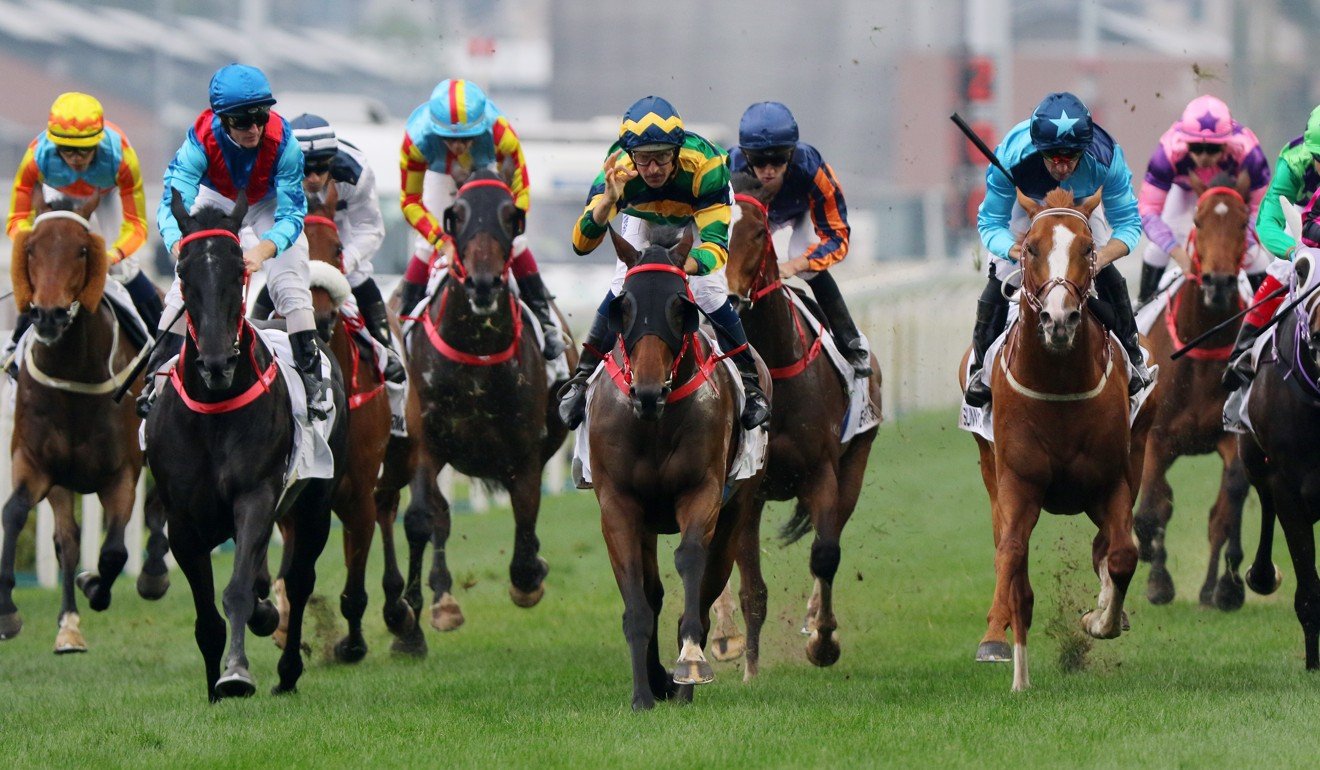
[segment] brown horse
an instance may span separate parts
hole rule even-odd
[[[709,629],[709,609],[728,581],[736,553],[749,561],[742,594],[760,609],[744,606],[748,624],[748,659],[755,662],[766,588],[760,581],[756,493],[762,471],[739,484],[728,473],[737,454],[739,437],[733,378],[697,332],[699,315],[681,268],[688,249],[651,245],[641,254],[616,234],[613,239],[620,258],[631,268],[619,296],[609,306],[610,329],[621,342],[605,360],[606,374],[594,382],[588,411],[592,481],[600,506],[605,542],[624,603],[623,630],[631,652],[634,709],[651,709],[657,699],[691,700],[693,685],[712,681],[713,673],[702,652]],[[660,664],[656,631],[664,592],[657,563],[657,534],[681,534],[674,562],[683,584],[683,611],[678,628],[679,658],[672,674]],[[665,234],[652,227],[652,243],[663,241]],[[770,379],[764,371],[761,379],[769,394]]]
[[[759,511],[766,500],[798,500],[794,515],[781,530],[786,542],[792,543],[815,528],[809,563],[814,585],[803,630],[810,637],[805,650],[809,661],[820,666],[832,665],[840,655],[832,597],[833,583],[840,560],[840,536],[857,503],[876,428],[869,429],[842,443],[840,434],[849,406],[847,386],[821,351],[822,337],[813,331],[812,317],[802,317],[778,273],[778,259],[770,236],[768,211],[758,181],[749,175],[738,175],[734,180],[737,214],[730,238],[727,272],[730,293],[739,297],[749,341],[765,359],[775,383],[776,399],[771,421],[765,480],[755,501]],[[739,570],[745,576],[749,566],[743,557],[759,550],[758,531],[747,531],[749,541],[740,547]],[[716,658],[727,658],[724,616],[717,604],[719,621],[713,642]],[[878,363],[872,355],[873,374],[868,383],[872,403],[879,408],[881,379]],[[747,671],[754,674],[757,663],[748,656]],[[748,603],[744,586],[744,615]],[[737,638],[733,638],[733,651],[736,656]]]
[[[1174,598],[1174,584],[1166,566],[1165,533],[1173,511],[1173,492],[1166,475],[1179,456],[1218,452],[1223,464],[1220,491],[1209,515],[1209,566],[1200,593],[1200,603],[1234,611],[1242,605],[1246,591],[1238,571],[1242,559],[1241,516],[1249,485],[1238,455],[1236,436],[1223,429],[1222,413],[1226,394],[1219,383],[1240,323],[1234,323],[1175,361],[1170,356],[1177,347],[1237,315],[1243,306],[1238,289],[1238,273],[1246,253],[1249,210],[1244,198],[1250,182],[1244,173],[1238,181],[1222,174],[1208,189],[1192,175],[1199,195],[1189,251],[1192,257],[1192,274],[1185,279],[1148,335],[1160,371],[1164,396],[1159,403],[1148,440],[1135,525],[1141,559],[1151,562],[1146,595],[1153,604],[1166,604]],[[1225,572],[1219,576],[1219,556],[1226,542]]]
[[[1047,194],[1043,206],[1019,192],[1017,200],[1032,220],[1023,244],[1020,316],[991,367],[994,443],[977,435],[983,480],[990,496],[996,556],[996,585],[986,633],[977,650],[978,661],[1014,661],[1013,691],[1029,688],[1027,641],[1034,600],[1027,569],[1029,538],[1042,510],[1069,515],[1085,512],[1099,530],[1093,542],[1092,561],[1101,585],[1097,608],[1084,614],[1081,627],[1094,638],[1116,638],[1124,628],[1123,602],[1138,559],[1132,536],[1132,504],[1140,478],[1145,442],[1155,410],[1145,407],[1129,430],[1129,402],[1121,349],[1087,307],[1085,299],[1094,280],[1096,251],[1088,220],[1101,201],[1101,190],[1077,206],[1070,191],[1057,189]],[[1015,639],[1011,651],[1005,636],[1010,625]],[[966,372],[967,352],[959,372]]]
[[[129,558],[123,537],[134,506],[135,490],[144,460],[137,436],[139,423],[131,399],[115,404],[110,395],[126,378],[139,351],[103,297],[108,264],[104,240],[89,228],[86,220],[99,202],[98,196],[76,210],[64,203],[48,211],[39,199],[32,231],[19,233],[14,239],[11,272],[16,307],[30,316],[35,340],[30,343],[18,378],[11,452],[14,490],[3,509],[4,549],[0,564],[0,640],[14,637],[23,625],[13,600],[15,545],[31,508],[48,496],[55,513],[55,540],[63,577],[63,591],[55,653],[82,652],[88,648],[81,632],[73,587],[80,586],[94,611],[106,610],[111,602],[111,587]],[[106,532],[96,569],[75,578],[80,552],[80,531],[74,517],[74,494],[97,494],[106,512]],[[153,534],[154,561],[163,557],[163,542]],[[139,587],[144,596],[157,599],[168,579],[155,594]],[[161,528],[153,515],[153,531]]]

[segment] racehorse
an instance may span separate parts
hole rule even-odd
[[[536,337],[506,279],[513,238],[523,232],[525,221],[508,188],[493,171],[479,170],[460,188],[453,205],[444,212],[444,231],[455,240],[455,252],[442,287],[409,329],[409,375],[419,397],[421,412],[421,447],[411,456],[410,503],[404,517],[409,547],[409,574],[405,594],[416,615],[421,615],[420,570],[427,540],[433,541],[434,553],[429,582],[436,598],[431,607],[431,625],[442,632],[458,628],[465,620],[452,591],[453,579],[447,564],[446,544],[451,531],[450,506],[437,486],[437,475],[447,464],[467,475],[505,488],[510,494],[515,521],[514,546],[510,566],[510,595],[516,606],[534,607],[543,596],[548,564],[540,555],[535,528],[540,504],[542,467],[559,448],[568,432],[548,396],[559,383],[549,383]],[[569,369],[577,363],[570,352]]]
[[[337,419],[328,441],[335,459],[332,478],[300,479],[286,490],[286,478],[296,429],[285,379],[267,346],[244,317],[247,277],[237,233],[248,205],[242,194],[230,216],[210,206],[191,216],[174,190],[170,205],[183,233],[177,265],[188,329],[182,352],[146,423],[147,455],[167,512],[172,551],[192,590],[196,614],[195,637],[205,663],[207,695],[212,701],[256,692],[245,652],[245,626],[258,635],[271,635],[279,622],[279,613],[268,599],[268,577],[261,580],[274,523],[284,515],[291,524],[283,572],[290,607],[287,642],[278,663],[279,679],[275,693],[293,692],[303,669],[300,650],[303,614],[315,580],[315,563],[328,537],[331,500],[343,471],[348,426]],[[234,541],[233,573],[222,600],[230,625],[229,651],[222,674],[220,665],[225,646],[225,621],[215,609],[211,549],[232,537]],[[343,415],[346,406],[339,369],[331,360],[331,391],[336,415]]]
[[[142,459],[137,436],[139,421],[130,403],[114,403],[110,394],[128,378],[140,346],[120,324],[108,301],[102,302],[108,263],[104,240],[86,222],[99,202],[99,195],[76,209],[64,200],[48,209],[39,195],[32,229],[14,236],[11,275],[16,307],[32,319],[32,341],[27,344],[24,364],[19,370],[11,447],[14,490],[3,508],[4,548],[0,563],[0,640],[15,637],[23,624],[13,600],[15,548],[31,508],[49,496],[55,515],[55,541],[63,576],[62,597],[55,653],[86,652],[74,591],[76,583],[94,610],[103,611],[111,604],[111,587],[129,558],[124,536],[133,508]],[[106,513],[106,532],[96,569],[75,577],[80,555],[80,529],[74,518],[74,493],[97,495]],[[138,589],[145,598],[159,598],[168,586],[163,560],[165,548],[159,517],[153,515],[150,559]]]
[[[1027,569],[1028,541],[1042,509],[1058,514],[1086,513],[1099,530],[1093,542],[1092,562],[1101,584],[1097,607],[1083,615],[1082,628],[1094,638],[1116,638],[1124,628],[1123,602],[1138,559],[1132,536],[1132,504],[1140,478],[1144,449],[1154,410],[1143,408],[1130,429],[1126,376],[1122,376],[1123,353],[1085,302],[1096,272],[1096,251],[1088,219],[1101,200],[1101,190],[1077,205],[1069,191],[1057,189],[1048,193],[1042,206],[1019,191],[1017,200],[1032,222],[1024,239],[1018,321],[989,370],[992,374],[994,443],[977,436],[982,477],[990,497],[996,556],[996,585],[986,633],[977,650],[977,661],[1014,661],[1013,691],[1030,687],[1026,644],[1034,600]],[[1011,626],[1015,642],[1010,650],[1004,631]],[[969,352],[964,356],[960,379],[964,379]]]
[[[1256,557],[1245,576],[1247,585],[1260,594],[1271,594],[1281,583],[1281,572],[1271,563],[1275,517],[1283,529],[1297,578],[1294,608],[1304,633],[1305,669],[1320,669],[1320,578],[1317,574],[1314,526],[1320,513],[1320,452],[1314,439],[1320,429],[1320,292],[1312,292],[1301,304],[1283,314],[1264,352],[1247,398],[1247,414],[1252,432],[1239,436],[1239,448],[1248,476],[1261,501],[1262,529]],[[1309,253],[1294,260],[1298,287],[1313,285],[1314,258]]]
[[[766,589],[760,579],[759,548],[755,541],[759,508],[755,498],[762,471],[739,483],[728,474],[738,450],[739,432],[734,380],[698,329],[699,316],[682,268],[691,240],[672,248],[654,244],[664,242],[664,228],[652,228],[652,244],[640,253],[611,230],[619,258],[630,267],[622,292],[609,306],[610,330],[620,342],[605,360],[606,374],[592,384],[588,421],[592,482],[598,499],[605,542],[624,603],[623,630],[631,652],[634,709],[651,709],[657,699],[691,700],[693,685],[713,681],[713,672],[702,652],[709,629],[709,609],[728,581],[737,551],[748,562],[742,594],[760,609],[744,608],[748,626],[748,659],[755,662]],[[683,611],[678,628],[679,657],[672,674],[659,663],[657,628],[664,592],[657,563],[657,538],[657,534],[681,534],[674,565],[683,583]],[[768,374],[762,373],[762,386],[770,387]]]
[[[769,428],[770,435],[765,477],[756,501],[758,509],[768,500],[798,500],[794,515],[781,530],[786,543],[794,542],[814,528],[816,534],[809,561],[814,584],[803,632],[810,635],[806,648],[807,659],[819,666],[833,665],[840,653],[832,597],[833,583],[840,559],[840,534],[856,506],[876,428],[863,431],[844,444],[840,433],[849,407],[848,386],[822,353],[823,336],[815,333],[811,317],[804,317],[793,301],[789,289],[779,277],[778,258],[770,237],[769,214],[760,183],[753,175],[738,174],[734,179],[736,213],[729,244],[729,259],[726,269],[730,292],[738,297],[749,341],[764,358],[775,382],[776,401]],[[713,643],[716,658],[725,659],[724,618],[717,603],[717,625]],[[868,383],[872,403],[879,409],[881,378],[878,364],[872,355],[873,374]],[[760,548],[754,531],[740,553]],[[754,672],[756,663],[748,659],[748,671]],[[740,573],[748,568],[740,558]]]
[[[1242,560],[1241,515],[1249,485],[1238,455],[1236,436],[1223,428],[1222,415],[1226,394],[1219,383],[1240,323],[1233,323],[1175,361],[1170,354],[1193,338],[1237,315],[1243,305],[1238,288],[1238,273],[1246,253],[1249,210],[1245,198],[1250,182],[1245,173],[1238,180],[1221,173],[1208,188],[1194,175],[1189,175],[1198,197],[1188,251],[1192,260],[1192,271],[1172,297],[1149,333],[1149,343],[1160,367],[1163,393],[1148,440],[1135,525],[1141,559],[1151,562],[1146,595],[1153,604],[1166,604],[1174,598],[1174,584],[1166,566],[1165,534],[1173,509],[1173,492],[1166,475],[1178,456],[1218,452],[1223,464],[1220,489],[1209,516],[1210,563],[1200,593],[1200,603],[1228,610],[1240,608],[1246,591],[1238,571]],[[1228,546],[1223,576],[1219,576],[1219,558],[1226,541]]]

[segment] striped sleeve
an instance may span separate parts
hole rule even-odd
[[[35,159],[36,139],[29,146],[20,163],[14,179],[10,197],[10,206],[6,226],[6,232],[11,239],[18,232],[30,229],[32,216],[32,193],[36,185],[41,183],[41,175]]]
[[[575,224],[572,235],[572,242],[575,253],[582,255],[588,254],[598,247],[607,231],[608,225],[602,226],[596,224],[592,216],[592,211],[605,193],[604,169],[596,178],[589,192],[587,201],[584,211]],[[611,209],[607,222],[619,212],[617,205]]]
[[[492,135],[497,163],[502,168],[510,168],[508,182],[517,207],[526,213],[530,208],[530,180],[522,147],[516,133],[505,117],[500,116],[492,126]]]
[[[850,230],[847,220],[846,202],[830,165],[822,163],[817,170],[809,190],[811,216],[819,241],[804,253],[810,264],[810,269],[819,272],[843,260],[848,252]]]
[[[437,219],[425,206],[422,199],[425,175],[428,168],[427,160],[421,151],[413,142],[410,135],[405,133],[400,155],[401,189],[400,195],[402,212],[408,223],[433,245],[439,242],[444,233]]]
[[[698,275],[706,275],[722,267],[727,261],[728,236],[731,222],[731,202],[730,172],[721,153],[707,159],[693,177],[693,193],[696,199],[693,216],[700,241],[688,254],[699,264]]]
[[[118,237],[113,246],[124,257],[128,257],[138,250],[145,242],[147,234],[146,205],[139,161],[135,151],[126,139],[121,137],[121,160],[116,176],[116,183],[120,196],[123,219]]]

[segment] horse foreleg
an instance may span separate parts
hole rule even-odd
[[[762,575],[760,560],[760,527],[764,501],[749,493],[747,512],[737,537],[737,561],[741,582],[740,601],[746,628],[746,662],[744,670],[744,681],[748,681],[756,676],[759,670],[759,643],[762,627],[766,618],[768,591]]]
[[[169,549],[169,542],[165,530],[165,510],[154,481],[149,480],[144,503],[144,521],[149,533],[146,545],[146,557],[136,583],[138,594],[144,599],[155,600],[164,596],[169,587],[168,567],[165,561],[165,556]]]
[[[1167,566],[1166,532],[1173,510],[1173,492],[1166,475],[1176,457],[1168,446],[1161,431],[1150,435],[1150,444],[1145,452],[1138,508],[1134,524],[1140,547],[1139,558],[1150,562],[1146,593],[1149,601],[1157,605],[1167,604],[1175,598],[1175,587]]]
[[[1224,464],[1219,495],[1211,513],[1211,533],[1222,531],[1227,543],[1224,573],[1213,586],[1209,599],[1221,610],[1235,610],[1241,607],[1245,599],[1245,585],[1239,571],[1244,556],[1241,541],[1242,513],[1249,486],[1244,466],[1238,454],[1236,436],[1227,433],[1219,442],[1218,449]],[[1211,559],[1212,569],[1218,566],[1218,553],[1211,535]],[[1204,586],[1202,592],[1203,604],[1206,599]],[[1207,586],[1211,578],[1207,575]]]
[[[62,573],[61,598],[62,602],[58,620],[58,633],[55,641],[54,652],[60,654],[84,652],[88,649],[80,628],[80,619],[77,608],[75,591],[76,575],[80,558],[80,527],[74,517],[74,501],[72,492],[64,487],[54,486],[49,490],[48,498],[54,513],[54,539]]]
[[[315,563],[324,549],[330,527],[330,504],[334,484],[329,480],[319,479],[310,482],[298,497],[288,515],[295,533],[291,553],[282,571],[289,608],[287,637],[285,646],[278,663],[279,682],[272,690],[273,694],[296,692],[296,684],[304,669],[302,658],[302,634],[305,608],[314,588],[315,578]]]
[[[1316,552],[1313,526],[1309,519],[1306,502],[1298,489],[1292,488],[1276,473],[1269,481],[1296,575],[1297,586],[1294,599],[1294,610],[1304,633],[1305,669],[1312,670],[1320,669],[1320,581],[1316,569]]]
[[[128,555],[125,539],[125,531],[132,514],[136,495],[137,474],[131,467],[125,467],[116,479],[96,494],[106,515],[106,529],[95,573],[84,573],[79,578],[79,584],[88,600],[90,607],[96,611],[105,611],[111,604],[111,589],[127,561]]]
[[[739,629],[734,618],[735,604],[733,597],[732,582],[731,577],[711,607],[716,615],[714,625],[709,641],[712,657],[720,661],[731,661],[743,656],[746,645],[746,639]]]
[[[1119,482],[1101,510],[1090,515],[1099,528],[1093,544],[1093,565],[1101,583],[1096,609],[1086,613],[1081,620],[1083,629],[1094,638],[1109,639],[1118,637],[1123,629],[1123,605],[1137,562],[1137,550],[1132,540],[1131,492],[1126,482]]]
[[[993,634],[1002,635],[1005,625],[1012,629],[1014,640],[1012,651],[1014,669],[1012,691],[1022,691],[1030,687],[1027,653],[1027,636],[1032,620],[1034,597],[1028,574],[1029,539],[1041,512],[1038,499],[1022,480],[1012,477],[1007,480],[1001,476],[998,488],[1001,523],[995,561],[996,583],[993,603],[989,613],[987,633],[978,650],[977,660],[989,661],[1006,660],[1006,643],[993,641]]]
[[[456,630],[466,622],[460,606],[452,592],[453,578],[447,563],[447,542],[451,534],[452,514],[449,502],[439,490],[438,485],[433,483],[434,492],[433,515],[431,520],[432,566],[428,580],[434,599],[430,609],[432,627],[441,632]],[[420,553],[418,567],[420,571]]]
[[[382,587],[384,596],[382,610],[383,619],[395,638],[391,646],[391,652],[416,656],[425,656],[427,649],[425,639],[413,609],[403,597],[405,582],[399,568],[395,544],[395,525],[400,499],[398,488],[378,488],[375,493],[376,513],[383,555]]]
[[[1272,561],[1272,547],[1275,528],[1276,514],[1270,479],[1272,472],[1264,454],[1251,435],[1241,435],[1238,440],[1239,458],[1247,472],[1248,479],[1257,492],[1261,511],[1261,530],[1256,554],[1244,577],[1246,583],[1255,593],[1268,596],[1278,589],[1282,581],[1282,572]]]
[[[273,490],[268,486],[245,494],[235,501],[233,515],[235,523],[233,573],[223,593],[223,607],[229,622],[230,637],[224,672],[217,681],[215,690],[218,697],[246,697],[255,693],[255,681],[249,670],[245,649],[247,625],[253,614],[256,603],[254,589],[259,560],[266,557],[272,524],[271,517],[277,500]]]
[[[220,663],[224,650],[226,629],[224,620],[216,609],[210,547],[198,541],[189,528],[185,527],[173,530],[171,546],[176,562],[188,582],[192,595],[196,617],[194,629],[195,640],[203,658],[205,671],[207,697],[213,703],[222,697],[215,687],[220,675]]]
[[[656,626],[663,589],[655,593],[656,605],[649,600],[646,589],[646,574],[654,572],[653,591],[659,582],[654,547],[650,551],[650,565],[646,560],[644,541],[648,536],[653,540],[655,535],[642,531],[643,512],[633,499],[617,493],[599,479],[596,488],[601,511],[602,530],[612,567],[624,604],[622,630],[629,647],[633,680],[632,706],[635,711],[654,708],[656,697],[648,666],[648,654],[654,656],[658,666],[658,644],[656,636]],[[662,691],[668,692],[670,685],[665,685]]]
[[[347,472],[359,476],[353,479],[348,494],[343,494],[343,487],[337,498],[335,507],[343,523],[343,539],[344,557],[347,570],[344,588],[340,598],[340,610],[348,625],[348,633],[335,645],[334,652],[337,660],[346,663],[359,662],[367,653],[367,645],[362,633],[361,621],[368,603],[368,596],[365,586],[365,570],[376,523],[376,515],[368,493],[370,481],[374,480],[374,470],[353,468]]]
[[[680,543],[675,552],[675,567],[683,583],[684,599],[678,630],[679,654],[673,674],[674,682],[680,685],[704,684],[713,680],[714,674],[703,653],[709,622],[707,610],[710,602],[702,603],[709,549],[717,527],[723,485],[711,479],[693,492],[679,496],[675,503],[680,531]],[[714,599],[728,576],[726,570],[723,578],[714,585],[709,601]]]
[[[50,487],[49,479],[43,474],[35,473],[24,460],[21,452],[14,452],[12,456],[13,462],[13,491],[0,513],[0,524],[3,528],[3,546],[0,550],[0,641],[14,638],[21,630],[23,623],[17,607],[13,601],[12,592],[15,585],[15,567],[17,543],[19,536],[26,524],[30,510],[39,500],[43,499]]]
[[[643,574],[643,589],[647,603],[653,612],[649,638],[646,648],[646,674],[651,693],[656,700],[691,700],[692,686],[680,687],[673,682],[671,672],[661,663],[658,647],[658,634],[660,614],[663,606],[664,589],[659,571],[657,555],[657,535],[649,530],[638,533],[641,552],[640,564]]]
[[[504,480],[511,495],[511,503],[515,520],[515,539],[512,558],[510,564],[510,596],[515,605],[525,608],[534,607],[544,595],[544,579],[548,573],[549,567],[545,559],[539,556],[539,540],[535,534],[541,499],[541,467],[538,456],[532,456],[520,472]]]
[[[812,519],[816,535],[812,543],[810,555],[810,570],[815,582],[815,594],[818,599],[815,618],[806,647],[807,659],[815,665],[825,667],[837,662],[840,652],[837,630],[838,624],[834,614],[832,597],[834,581],[841,558],[840,537],[846,519],[838,509],[837,478],[831,467],[818,468],[816,480],[799,500],[812,511]]]

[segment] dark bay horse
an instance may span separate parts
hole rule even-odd
[[[427,540],[435,546],[429,582],[436,598],[431,607],[431,625],[442,632],[460,627],[464,619],[453,592],[446,547],[451,530],[450,507],[437,486],[437,475],[447,464],[464,474],[505,488],[510,494],[515,522],[514,544],[510,566],[510,595],[516,606],[532,607],[541,600],[549,564],[540,556],[536,525],[540,505],[542,468],[568,434],[548,396],[561,383],[549,383],[536,338],[508,284],[507,273],[513,238],[523,232],[524,218],[507,186],[491,171],[478,171],[459,191],[454,203],[444,214],[444,228],[457,245],[444,284],[409,331],[409,376],[418,395],[421,413],[421,448],[412,454],[411,499],[404,518],[410,557],[406,596],[416,615],[420,615],[420,572]]]
[[[286,477],[296,429],[285,380],[265,344],[244,317],[246,273],[237,234],[247,207],[242,195],[231,215],[205,206],[193,218],[185,208],[177,191],[172,192],[172,210],[182,230],[178,268],[189,331],[180,357],[146,422],[147,456],[168,516],[171,549],[192,590],[196,614],[195,637],[204,660],[207,696],[212,700],[254,694],[255,684],[245,652],[246,628],[261,636],[273,633],[280,619],[277,609],[266,599],[270,586],[264,575],[268,544],[276,521],[284,515],[291,524],[283,572],[290,608],[287,642],[279,661],[276,693],[293,692],[304,667],[300,653],[303,614],[315,580],[315,565],[329,532],[331,501],[344,467],[347,421],[337,420],[328,441],[335,458],[333,478],[301,479],[286,489]],[[225,648],[226,623],[215,608],[211,550],[231,537],[234,541],[233,573],[222,600],[230,625],[229,649],[223,672],[220,664]],[[346,410],[341,376],[332,359],[331,391],[337,416]]]
[[[1320,446],[1315,439],[1320,433],[1320,292],[1313,292],[1301,305],[1285,313],[1273,331],[1273,342],[1264,350],[1248,397],[1247,410],[1252,432],[1238,436],[1241,456],[1261,503],[1262,527],[1257,554],[1245,577],[1247,585],[1260,594],[1269,594],[1278,588],[1282,576],[1272,562],[1273,535],[1276,516],[1284,532],[1297,580],[1294,609],[1303,631],[1306,670],[1320,669],[1320,577],[1317,573],[1314,527],[1320,516]],[[1306,285],[1316,267],[1312,253],[1294,260],[1299,285]]]
[[[982,477],[990,497],[994,538],[996,585],[986,633],[977,651],[978,661],[1014,661],[1013,691],[1028,689],[1027,634],[1031,624],[1034,598],[1028,575],[1029,538],[1042,509],[1058,514],[1086,513],[1098,529],[1091,557],[1101,584],[1097,607],[1081,617],[1082,628],[1094,638],[1116,638],[1124,629],[1123,602],[1138,559],[1132,535],[1132,505],[1140,479],[1145,443],[1154,412],[1149,401],[1129,430],[1129,402],[1121,350],[1089,309],[1085,299],[1094,280],[1096,251],[1088,219],[1101,200],[1101,190],[1077,205],[1069,191],[1057,189],[1047,194],[1043,206],[1019,192],[1018,201],[1032,220],[1023,245],[1020,315],[992,366],[994,443],[975,435],[980,451]],[[1015,639],[1011,649],[1005,638],[1010,625]],[[964,380],[968,352],[959,370]]]
[[[681,267],[688,249],[651,245],[641,254],[615,233],[615,250],[630,269],[621,293],[609,308],[610,328],[620,342],[605,360],[605,373],[594,382],[588,412],[592,480],[601,510],[602,530],[624,605],[623,630],[630,649],[634,709],[651,709],[657,699],[691,700],[693,685],[711,681],[714,675],[702,652],[710,626],[709,609],[726,585],[739,547],[751,543],[743,576],[749,663],[757,659],[756,643],[765,614],[765,585],[760,580],[756,493],[763,471],[742,482],[733,482],[728,473],[738,450],[739,415],[732,377],[705,340],[697,333],[699,314]],[[683,584],[683,609],[678,628],[679,657],[672,673],[659,663],[657,629],[664,593],[657,562],[657,534],[680,534],[674,564]],[[661,228],[652,228],[652,243],[662,240]],[[771,381],[764,371],[761,380],[768,396]]]
[[[778,258],[770,238],[769,217],[760,183],[752,175],[737,175],[734,180],[736,215],[730,239],[727,272],[730,293],[741,297],[741,312],[750,342],[764,358],[775,383],[775,408],[772,413],[765,478],[757,498],[758,509],[767,500],[798,500],[793,517],[783,526],[783,538],[790,543],[815,529],[809,564],[814,586],[803,631],[810,635],[805,651],[810,662],[824,667],[833,664],[840,655],[832,598],[833,584],[840,560],[840,536],[858,501],[869,453],[878,429],[872,428],[841,444],[841,431],[849,406],[847,386],[821,351],[822,338],[813,331],[812,319],[801,315],[778,273]],[[878,363],[872,355],[872,376],[868,384],[872,403],[879,407],[881,379]],[[723,650],[720,618],[713,641],[716,658],[724,659]],[[754,672],[756,662],[748,659],[748,672]],[[747,567],[740,558],[739,569],[744,575]],[[760,548],[754,538],[746,548]]]
[[[1242,304],[1238,288],[1238,273],[1246,253],[1249,210],[1244,197],[1251,181],[1244,174],[1237,180],[1222,174],[1209,188],[1199,184],[1193,231],[1188,250],[1192,260],[1192,274],[1186,278],[1148,335],[1159,370],[1163,394],[1149,435],[1135,524],[1140,558],[1151,563],[1146,595],[1153,604],[1166,604],[1174,598],[1174,584],[1166,566],[1165,533],[1173,511],[1173,491],[1166,475],[1179,456],[1218,452],[1223,464],[1219,494],[1209,513],[1209,567],[1199,595],[1200,603],[1228,610],[1240,608],[1246,591],[1238,571],[1242,559],[1241,516],[1249,485],[1238,454],[1236,435],[1223,429],[1222,414],[1226,394],[1219,383],[1241,322],[1226,325],[1223,331],[1175,361],[1170,356],[1175,349],[1240,312]],[[1219,573],[1220,552],[1228,545],[1222,578]]]
[[[128,377],[139,351],[132,337],[120,326],[108,302],[102,302],[108,263],[104,239],[88,227],[87,219],[100,201],[98,196],[76,210],[64,201],[49,209],[39,197],[33,227],[14,238],[11,271],[16,307],[31,318],[33,336],[18,377],[11,451],[14,490],[3,509],[4,548],[0,563],[0,640],[17,636],[23,624],[13,600],[15,547],[31,508],[49,496],[55,515],[55,541],[63,576],[62,597],[55,653],[86,651],[74,594],[75,582],[96,611],[108,609],[112,586],[128,559],[124,534],[134,506],[136,487],[143,462],[137,436],[139,422],[130,401],[116,404],[110,395]],[[74,517],[74,494],[97,494],[106,513],[106,533],[96,568],[74,579],[80,556],[80,529]],[[145,574],[156,575],[154,587],[140,580],[139,591],[147,598],[158,598],[168,585],[163,560],[162,522],[152,514],[152,550]]]

